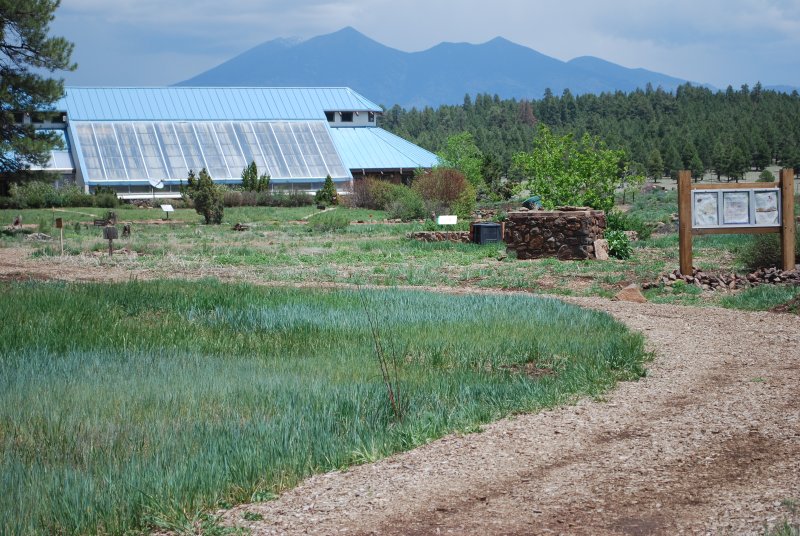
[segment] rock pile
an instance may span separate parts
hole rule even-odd
[[[440,242],[447,241],[469,243],[470,241],[469,231],[423,231],[419,232],[414,232],[407,235],[408,238],[426,242]]]
[[[696,286],[704,290],[735,290],[763,284],[791,284],[800,285],[800,270],[784,271],[776,268],[760,269],[745,276],[740,276],[734,273],[726,274],[713,274],[704,272],[694,267],[692,275],[683,275],[677,270],[661,276],[658,281],[641,285],[643,289],[657,288],[663,285],[672,287],[679,281]]]
[[[37,232],[29,234],[25,238],[25,240],[32,241],[48,241],[52,240],[52,236],[42,233]]]

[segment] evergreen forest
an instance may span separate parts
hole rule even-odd
[[[513,154],[531,150],[540,121],[556,134],[574,134],[576,139],[587,133],[599,137],[610,149],[624,149],[631,168],[655,181],[668,176],[674,177],[679,169],[691,169],[695,178],[713,172],[719,180],[739,180],[746,171],[760,171],[772,164],[800,169],[800,96],[797,91],[788,94],[765,89],[758,83],[751,88],[745,84],[737,91],[730,86],[722,92],[688,84],[678,87],[674,93],[650,86],[641,91],[574,95],[567,89],[558,97],[548,89],[541,100],[500,99],[497,95],[480,94],[473,98],[466,94],[462,105],[445,105],[436,109],[430,108],[405,110],[398,106],[387,109],[381,119],[381,126],[434,152],[440,152],[449,137],[462,132],[469,132],[483,155],[483,175],[487,183],[492,184],[501,177],[516,178],[512,163]]]

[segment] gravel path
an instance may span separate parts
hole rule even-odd
[[[800,320],[799,316],[610,301],[597,298],[575,298],[567,301],[607,311],[647,337],[656,357],[645,380],[621,384],[602,401],[584,400],[577,405],[504,420],[485,427],[483,433],[447,437],[419,449],[350,470],[315,476],[272,502],[238,506],[226,514],[227,521],[250,528],[254,534],[627,534],[763,534],[766,527],[785,521],[800,523]],[[242,518],[246,511],[263,515],[261,522],[247,522]],[[789,499],[799,502],[795,513],[781,503]]]

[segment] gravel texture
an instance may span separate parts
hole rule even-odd
[[[236,507],[225,514],[226,522],[250,528],[253,534],[622,534],[764,534],[766,527],[800,522],[800,317],[794,315],[619,302],[595,298],[574,298],[567,301],[607,311],[634,329],[643,332],[656,356],[645,379],[621,384],[603,400],[582,400],[576,405],[508,419],[486,426],[482,432],[465,436],[449,436],[421,448],[374,463],[313,477],[274,501]],[[244,521],[245,511],[263,515],[262,521]],[[799,503],[794,513],[785,503],[789,499]]]

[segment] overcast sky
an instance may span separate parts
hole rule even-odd
[[[351,26],[383,44],[405,51],[422,51],[442,41],[480,43],[500,36],[564,61],[589,54],[629,67],[640,67],[722,88],[760,81],[765,85],[800,85],[800,0],[563,0],[557,1],[513,0],[62,0],[51,31],[74,42],[78,71],[64,75],[69,85],[170,85],[207,70],[260,43],[280,37],[309,38]]]

